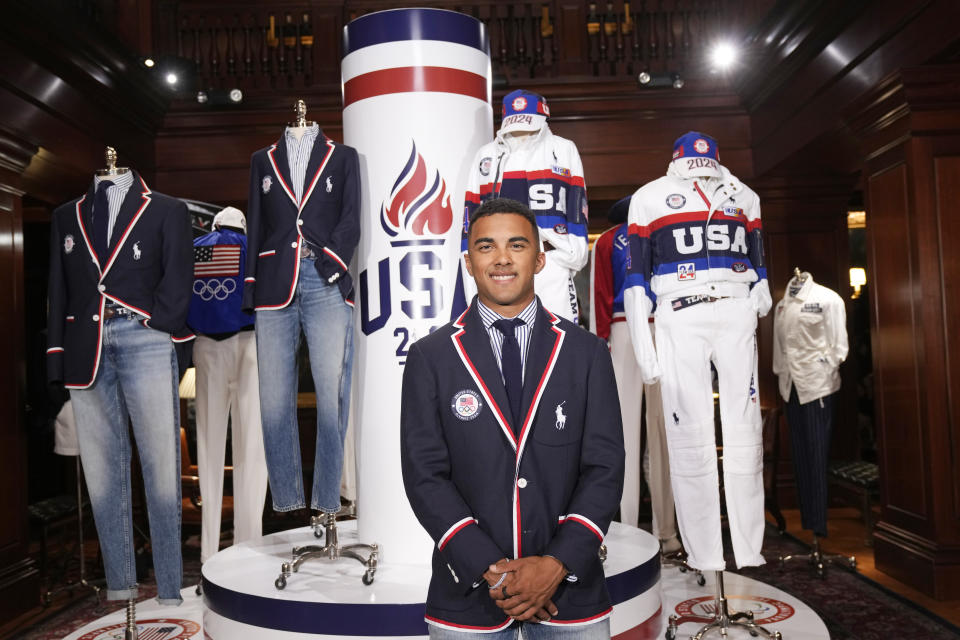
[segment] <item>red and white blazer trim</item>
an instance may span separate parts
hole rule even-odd
[[[276,254],[276,250],[275,249],[271,250],[263,251],[258,253],[258,257],[264,257],[274,255]]]
[[[606,610],[596,615],[591,617],[573,620],[559,620],[541,621],[540,624],[556,626],[574,626],[591,624],[602,620],[609,617],[612,614],[613,608],[611,607]]]
[[[507,618],[501,625],[488,626],[475,626],[459,624],[441,620],[428,615],[423,618],[427,623],[438,627],[455,631],[469,631],[477,633],[492,633],[501,631],[509,627],[513,622],[513,618]]]
[[[63,347],[51,347],[46,350],[47,355],[48,354],[61,352],[65,352]]]
[[[585,516],[578,514],[568,514],[559,517],[558,522],[562,524],[569,520],[582,525],[588,529],[598,537],[602,541],[604,537],[603,531],[593,522]]]
[[[334,252],[327,247],[323,247],[322,249],[324,253],[325,253],[336,261],[340,265],[343,270],[348,270],[347,264]]]
[[[466,517],[453,524],[441,537],[437,544],[438,550],[442,550],[453,536],[467,526],[473,524],[477,524],[477,520],[472,517]]]

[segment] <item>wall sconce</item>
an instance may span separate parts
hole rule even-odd
[[[859,298],[861,294],[861,287],[867,284],[865,269],[860,267],[849,268],[849,278],[850,286],[854,288],[854,292],[851,297],[853,299]]]

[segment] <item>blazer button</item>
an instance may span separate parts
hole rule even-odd
[[[92,317],[92,319],[94,322],[98,322],[100,320],[100,316],[98,314],[94,314]]]
[[[301,226],[304,224],[304,220],[302,219],[298,219],[297,224]]]
[[[524,478],[520,478],[517,482],[517,486],[522,489],[526,487],[527,485],[527,480]]]
[[[297,246],[297,242],[292,242],[291,245],[292,248],[296,248]]]
[[[104,292],[106,289],[105,285],[101,284],[99,286],[98,284],[98,289],[100,292]]]

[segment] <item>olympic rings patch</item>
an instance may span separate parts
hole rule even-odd
[[[208,301],[214,298],[221,301],[226,300],[228,296],[236,291],[237,287],[236,279],[228,278],[221,280],[212,278],[207,280],[200,279],[194,280],[193,291],[194,294],[200,296],[203,301]]]

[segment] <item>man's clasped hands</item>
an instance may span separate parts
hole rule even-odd
[[[516,620],[537,622],[550,620],[559,613],[551,598],[568,572],[560,561],[551,556],[529,556],[511,560],[504,558],[491,565],[483,576],[486,581],[490,596],[505,613]]]

